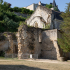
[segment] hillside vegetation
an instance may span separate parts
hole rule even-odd
[[[4,32],[7,31],[12,32],[16,32],[18,27],[19,27],[19,25],[21,21],[25,21],[26,18],[19,16],[16,15],[12,12],[19,12],[23,14],[32,14],[34,12],[28,9],[15,7],[13,8],[9,7],[12,5],[10,3],[4,2],[2,1],[4,0],[0,0],[0,32]]]
[[[60,46],[63,50],[65,52],[70,52],[70,3],[67,3],[67,6],[65,12],[61,14],[61,18],[62,17],[64,22],[63,23],[62,25],[61,23],[61,32],[62,38],[60,38],[59,37],[58,42]]]

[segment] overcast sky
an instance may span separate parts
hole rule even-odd
[[[21,7],[25,7],[34,3],[39,3],[37,2],[41,1],[41,3],[49,4],[53,2],[53,0],[2,0],[4,1],[12,4],[11,8],[12,7],[16,7],[14,6]],[[57,4],[60,11],[64,12],[67,5],[65,4],[70,2],[70,0],[55,0],[56,4]]]

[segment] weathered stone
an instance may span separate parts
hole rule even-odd
[[[5,54],[14,54],[12,53],[17,54],[18,53],[18,49],[16,48],[18,48],[17,43],[17,39],[15,37],[17,36],[13,36],[14,34],[15,33],[6,32],[2,33],[0,35],[3,34],[1,35],[5,37],[5,40],[3,41],[4,40],[0,41],[0,52],[1,50],[5,51]]]

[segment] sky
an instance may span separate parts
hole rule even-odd
[[[25,7],[34,3],[36,4],[40,2],[38,1],[41,1],[41,3],[48,4],[52,3],[54,1],[52,0],[4,0],[2,1],[7,2],[11,4],[12,6],[11,5],[12,8],[16,6],[17,7]],[[57,5],[58,5],[59,10],[62,12],[64,12],[67,5],[68,4],[65,4],[70,2],[70,0],[55,0],[56,4]]]

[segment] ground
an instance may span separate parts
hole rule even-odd
[[[39,59],[35,60],[30,60],[32,59],[27,60],[29,59],[25,60],[11,59],[0,59],[0,70],[70,70],[70,62],[62,62],[54,60],[44,60],[42,59],[38,60]]]

